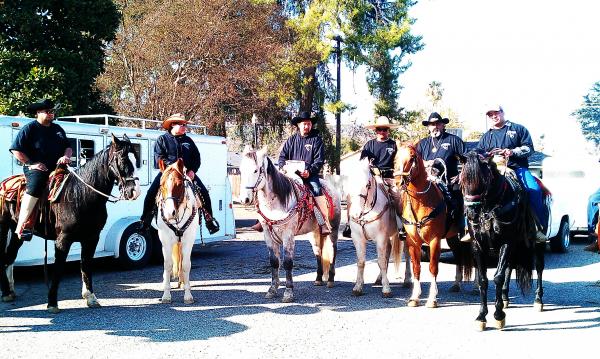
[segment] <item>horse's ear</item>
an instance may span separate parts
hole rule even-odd
[[[252,147],[250,145],[246,144],[243,151],[243,154],[246,154],[252,151]]]
[[[164,172],[164,170],[166,167],[166,166],[162,158],[159,158],[158,163],[160,171],[160,172]]]
[[[120,140],[119,141],[118,137],[115,136],[114,133],[111,133],[111,139],[112,143],[117,144],[119,144]]]
[[[176,164],[177,167],[179,171],[183,173],[185,167],[182,158],[178,158]]]
[[[129,142],[131,142],[129,138],[126,134],[124,134],[122,140],[125,142],[131,143]]]

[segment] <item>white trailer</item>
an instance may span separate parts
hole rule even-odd
[[[136,201],[120,201],[116,203],[107,203],[108,217],[106,224],[100,234],[100,238],[94,257],[116,257],[124,267],[137,268],[145,266],[153,255],[160,255],[161,248],[156,232],[145,234],[136,231],[143,206],[143,200],[151,182],[159,171],[154,165],[154,144],[163,131],[154,129],[147,129],[148,125],[157,128],[160,122],[148,120],[105,115],[61,117],[57,122],[65,130],[73,148],[73,154],[71,166],[77,168],[85,163],[85,157],[89,158],[110,144],[111,134],[121,137],[126,134],[133,143],[139,159],[136,165],[142,193]],[[202,126],[190,126],[192,131],[188,135],[194,140],[201,154],[201,166],[197,174],[208,189],[213,206],[214,216],[220,224],[220,230],[212,236],[203,226],[196,239],[196,243],[205,243],[235,238],[235,223],[233,215],[231,188],[227,175],[227,148],[225,138],[217,136],[207,136]],[[0,179],[22,173],[22,165],[7,150],[19,131],[31,118],[0,115],[0,137],[5,150],[0,152]],[[42,238],[35,236],[21,247],[15,265],[23,266],[44,264],[45,243]],[[141,128],[112,126],[108,123],[114,119],[141,124]],[[75,242],[71,247],[67,261],[79,260],[81,247]],[[54,262],[54,247],[52,241],[48,246],[48,262]],[[88,123],[92,118],[101,119],[102,125]],[[115,185],[112,194],[118,196],[118,189]]]

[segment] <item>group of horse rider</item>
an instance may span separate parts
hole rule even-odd
[[[10,148],[11,153],[22,163],[27,182],[26,192],[21,205],[16,233],[18,237],[27,240],[31,239],[31,229],[25,225],[45,187],[50,173],[57,165],[70,163],[72,152],[64,130],[54,122],[55,104],[47,99],[32,104],[27,108],[28,112],[35,114],[36,118],[21,129]],[[476,150],[483,154],[505,156],[508,160],[508,167],[513,169],[527,191],[533,209],[540,224],[546,225],[548,215],[542,201],[542,190],[528,168],[528,158],[534,151],[532,139],[527,129],[522,125],[506,120],[502,106],[490,106],[485,112],[492,125],[479,140]],[[416,147],[428,171],[439,184],[458,215],[456,219],[464,226],[462,195],[457,185],[459,160],[465,152],[465,143],[458,137],[445,131],[445,127],[449,120],[434,112],[421,125],[428,127],[429,135],[419,141]],[[285,170],[287,161],[296,161],[305,165],[295,172],[303,181],[314,196],[317,208],[323,214],[324,224],[321,229],[322,234],[328,234],[331,229],[327,208],[327,201],[322,191],[319,176],[325,161],[323,140],[318,130],[314,128],[316,120],[309,112],[301,112],[290,121],[297,130],[283,145],[278,161],[279,170]],[[212,234],[219,230],[219,223],[213,218],[210,197],[206,188],[196,174],[201,164],[200,154],[192,139],[186,135],[188,122],[182,114],[174,114],[163,121],[162,127],[166,132],[157,138],[154,150],[154,157],[156,164],[161,158],[167,166],[179,159],[183,159],[187,174],[203,204],[207,230]],[[397,150],[395,141],[390,138],[390,129],[399,127],[384,116],[365,126],[375,131],[376,136],[364,145],[361,156],[369,158],[375,175],[391,189],[390,194],[395,197],[393,187],[393,161]],[[156,211],[155,199],[160,185],[161,172],[154,179],[145,198],[139,229],[143,231],[148,229]],[[538,240],[546,240],[541,229],[538,233]],[[262,226],[258,223],[251,227],[261,232]]]
[[[52,100],[45,99],[27,106],[27,112],[35,115],[37,120],[27,123],[18,133],[9,150],[17,160],[23,163],[23,169],[26,179],[26,190],[21,203],[17,226],[15,232],[17,236],[23,240],[31,240],[33,223],[29,223],[28,219],[32,213],[39,199],[45,191],[50,173],[60,164],[67,165],[71,162],[72,151],[65,132],[61,126],[55,123],[55,112],[58,108]],[[207,230],[212,234],[219,230],[219,224],[213,216],[211,201],[207,189],[196,174],[201,164],[201,160],[199,150],[191,138],[185,134],[188,121],[180,114],[175,114],[162,121],[162,127],[166,132],[158,137],[154,149],[154,159],[157,167],[160,158],[167,165],[174,163],[178,158],[182,158],[187,171],[186,175],[194,185],[195,191],[203,203],[204,216],[199,216],[199,222],[204,218]],[[159,172],[149,187],[144,203],[144,207],[139,226],[140,231],[148,230],[156,211],[156,197],[160,184],[162,173]]]

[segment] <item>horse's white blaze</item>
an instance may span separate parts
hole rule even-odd
[[[129,153],[128,156],[134,170],[133,177],[138,178],[138,179],[135,180],[135,188],[133,192],[133,197],[130,199],[133,200],[137,199],[140,195],[141,194],[139,177],[138,177],[137,170],[135,155],[133,153]]]

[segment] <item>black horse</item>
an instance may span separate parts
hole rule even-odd
[[[40,209],[45,218],[44,222],[36,224],[34,234],[55,242],[55,258],[53,275],[48,295],[48,312],[58,313],[57,291],[69,250],[73,242],[81,242],[81,259],[80,264],[83,284],[82,295],[90,308],[100,306],[93,292],[91,264],[99,239],[99,235],[107,220],[107,210],[106,205],[115,182],[118,183],[122,199],[133,200],[139,196],[139,181],[134,175],[135,166],[130,155],[137,156],[129,139],[125,134],[121,141],[113,135],[111,144],[88,161],[80,170],[78,174],[80,178],[72,175],[65,179],[64,187],[57,200]],[[19,249],[24,243],[13,234],[7,247],[9,229],[14,233],[18,216],[15,202],[4,202],[0,211],[0,288],[2,292],[2,301],[13,301],[16,295],[11,289],[5,269],[14,263]]]
[[[488,280],[486,271],[488,262],[494,257],[498,258],[494,282],[496,286],[495,309],[494,316],[497,328],[502,329],[505,324],[505,314],[503,310],[508,304],[508,291],[512,268],[516,270],[516,280],[523,294],[530,290],[534,263],[537,274],[537,286],[534,306],[541,311],[543,307],[542,273],[544,268],[545,243],[536,243],[535,238],[536,225],[533,213],[530,209],[526,192],[515,176],[501,174],[493,161],[489,158],[484,158],[472,150],[466,156],[459,182],[465,199],[465,207],[469,230],[473,239],[473,247],[474,257],[479,274],[480,295],[481,305],[476,321],[479,329],[484,330],[486,325]]]

